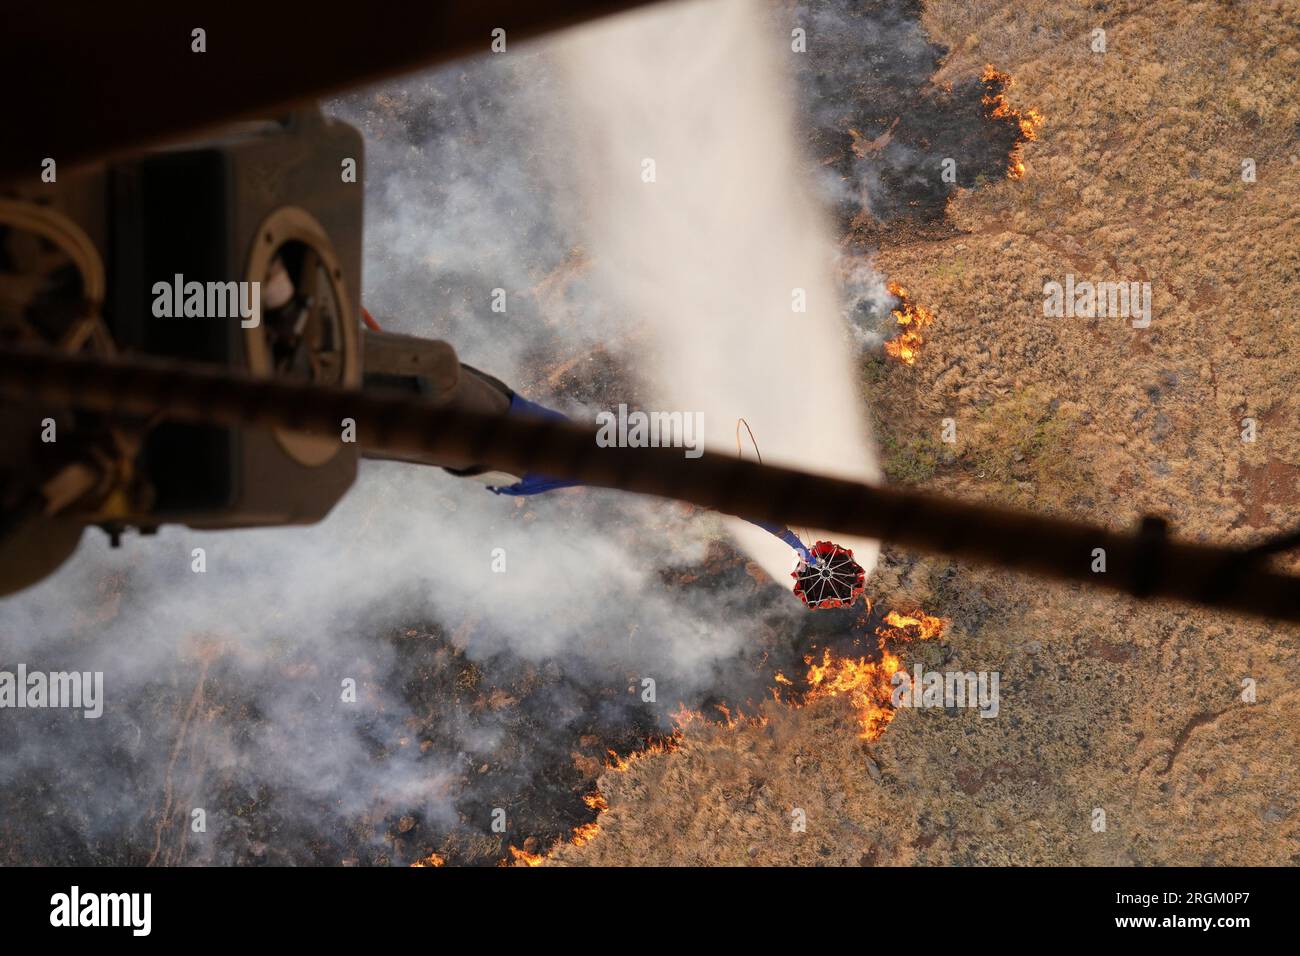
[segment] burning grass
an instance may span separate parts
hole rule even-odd
[[[600,816],[610,808],[604,795],[597,789],[582,798],[585,805],[597,814],[595,819],[575,827],[567,840],[556,841],[546,853],[540,854],[513,846],[509,846],[510,860],[502,860],[502,865],[509,865],[535,867],[543,865],[556,850],[567,843],[577,846],[585,846],[600,833]],[[611,749],[605,767],[608,772],[625,773],[644,760],[675,751],[680,747],[684,731],[680,726],[672,733],[651,738],[645,746],[624,756]],[[684,716],[693,714],[683,708],[678,712]]]
[[[858,738],[865,741],[878,740],[896,715],[892,704],[893,676],[903,667],[903,650],[914,641],[937,639],[948,625],[944,619],[918,611],[908,616],[891,610],[874,630],[879,659],[839,654],[825,647],[819,658],[811,653],[803,658],[809,668],[800,686],[779,671],[773,674],[772,700],[795,709],[828,698],[847,699],[858,726]],[[606,771],[623,774],[647,760],[681,750],[690,726],[703,726],[731,731],[744,727],[765,727],[769,719],[761,715],[748,715],[716,703],[717,719],[681,706],[673,715],[674,732],[651,739],[646,746],[623,757],[610,749]],[[535,853],[527,848],[509,847],[510,858],[501,864],[532,867],[544,865],[564,845],[585,846],[601,833],[601,818],[609,809],[608,799],[597,789],[582,798],[587,807],[596,813],[596,819],[575,827],[567,840],[556,841],[546,853]]]
[[[804,679],[807,686],[799,703],[806,704],[824,698],[847,698],[859,724],[859,738],[865,741],[879,739],[896,714],[891,701],[893,675],[903,666],[899,650],[911,641],[933,639],[942,633],[947,623],[943,619],[919,612],[912,617],[890,611],[876,631],[879,660],[834,655],[830,649],[824,649],[820,660],[811,654],[804,658],[809,669]]]
[[[994,120],[1011,119],[1018,123],[1019,135],[1008,158],[1007,177],[1014,180],[1022,179],[1026,171],[1023,155],[1025,142],[1034,141],[1043,123],[1043,116],[1034,108],[1018,109],[1010,105],[1006,93],[1012,83],[1011,77],[1006,73],[998,71],[991,65],[986,65],[981,75],[981,80],[986,90],[981,100],[989,118]]]
[[[899,301],[898,306],[892,310],[892,314],[901,330],[898,336],[883,344],[887,355],[907,365],[913,365],[925,340],[922,333],[926,329],[934,322],[934,312],[912,301],[907,289],[896,283],[890,282],[887,287],[889,293]]]

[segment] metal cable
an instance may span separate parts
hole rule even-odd
[[[358,443],[370,450],[464,457],[517,474],[536,472],[598,486],[677,499],[725,513],[791,526],[802,525],[888,541],[905,547],[1052,578],[1083,582],[1148,598],[1167,598],[1223,608],[1247,615],[1300,621],[1300,578],[1268,569],[1249,551],[1170,540],[1163,521],[1147,519],[1138,534],[1122,534],[1094,525],[822,476],[709,452],[690,460],[677,448],[601,448],[595,442],[595,430],[564,422],[517,419],[439,408],[417,399],[247,376],[221,367],[159,359],[71,356],[44,349],[0,349],[0,396],[15,400],[85,408],[111,415],[152,416],[229,426],[276,427],[338,437],[346,417],[355,420]],[[1104,549],[1105,571],[1093,571],[1099,550]]]

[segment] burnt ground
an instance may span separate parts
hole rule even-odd
[[[1006,78],[980,72],[939,83],[933,81],[948,52],[924,32],[921,0],[880,0],[856,4],[843,0],[809,0],[794,7],[790,22],[808,25],[808,50],[795,59],[809,153],[822,172],[821,179],[842,231],[860,246],[874,246],[895,225],[943,232],[947,203],[958,191],[1001,180],[1007,173],[1009,156],[1022,136],[1014,116],[993,117],[991,102],[1004,92]]]
[[[29,712],[22,732],[0,739],[4,767],[26,766],[0,789],[0,863],[156,865],[409,865],[435,854],[448,865],[495,865],[510,858],[509,847],[542,852],[597,816],[584,802],[609,763],[671,733],[677,701],[643,702],[640,675],[565,655],[530,661],[511,651],[465,653],[484,622],[472,613],[454,627],[403,619],[384,606],[401,606],[403,595],[388,594],[383,605],[361,609],[360,641],[351,660],[323,659],[290,631],[247,667],[248,643],[236,634],[211,633],[180,642],[172,664],[112,707],[111,720],[72,720],[66,712]],[[684,598],[706,592],[730,596],[746,616],[748,641],[723,680],[689,700],[704,715],[758,711],[778,672],[798,673],[803,655],[828,646],[844,653],[871,653],[875,642],[863,639],[881,617],[862,608],[792,616],[788,595],[771,587],[757,568],[719,540],[700,561],[659,568],[659,586]],[[132,570],[103,580],[72,646],[91,641],[115,618],[134,619]],[[610,503],[575,494],[550,518],[562,524],[598,521]],[[356,708],[339,707],[337,673],[356,675],[358,696],[371,704]],[[316,769],[318,780],[278,773],[273,760]],[[204,808],[209,829],[197,837],[189,825],[194,807]],[[523,502],[504,520],[527,523],[537,519]],[[504,811],[505,829],[490,828],[496,811]]]

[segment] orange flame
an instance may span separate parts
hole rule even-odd
[[[890,282],[887,287],[890,294],[899,300],[899,306],[892,311],[895,320],[903,329],[900,335],[884,344],[885,351],[891,357],[897,359],[907,365],[913,365],[924,341],[921,331],[931,325],[934,320],[934,313],[925,307],[911,303],[908,291],[899,284]]]
[[[432,852],[429,856],[415,862],[410,865],[412,868],[419,867],[443,867],[445,864],[445,859],[436,852]]]
[[[529,867],[538,867],[544,864],[545,860],[544,856],[540,854],[533,854],[517,848],[512,845],[509,850],[516,865],[521,865]]]
[[[902,631],[902,637],[909,638],[913,636],[906,633],[906,628],[915,627],[919,630],[914,636],[920,639],[929,639],[937,636],[942,633],[946,623],[942,618],[924,614],[918,611],[918,616],[905,616],[892,611],[885,615],[884,622],[891,628]],[[878,635],[882,637],[895,637],[900,636],[888,631],[883,627],[877,629]]]
[[[1008,158],[1008,177],[1014,180],[1022,179],[1025,172],[1023,149],[1025,142],[1037,140],[1038,131],[1043,123],[1043,116],[1034,108],[1017,109],[1011,106],[1006,97],[1006,91],[1012,83],[1011,76],[997,70],[991,65],[986,65],[981,75],[981,80],[991,90],[982,97],[982,103],[988,111],[989,119],[1011,118],[1017,121],[1020,134]]]
[[[924,640],[941,635],[946,623],[943,619],[919,612],[914,616],[905,616],[896,612],[889,612],[876,632],[881,656],[879,661],[834,656],[827,648],[819,664],[811,655],[804,660],[810,667],[805,679],[809,688],[803,699],[805,703],[824,698],[846,697],[858,720],[860,740],[875,740],[881,736],[896,714],[891,699],[893,688],[892,677],[901,667],[901,658],[887,648],[887,643],[904,643],[915,639]]]
[[[612,750],[606,750],[610,759],[606,762],[606,767],[616,772],[627,772],[632,766],[648,757],[664,753],[669,753],[679,749],[683,733],[679,728],[669,735],[652,738],[642,750],[633,751],[626,757],[622,757],[616,752]]]
[[[583,797],[583,801],[588,808],[595,811],[598,815],[597,819],[575,828],[569,842],[581,847],[590,842],[600,832],[599,815],[610,809],[607,800],[598,790]]]
[[[829,697],[847,697],[858,719],[861,739],[873,740],[879,737],[893,717],[893,711],[889,704],[891,687],[889,680],[900,667],[900,659],[894,655],[885,652],[878,663],[866,659],[836,658],[826,649],[820,664],[810,657],[807,661],[810,665],[806,678],[809,688],[804,700],[808,702]]]
[[[717,703],[712,706],[721,716],[720,720],[707,718],[702,712],[689,710],[682,703],[670,716],[677,728],[672,738],[674,745],[671,749],[676,749],[687,728],[693,723],[706,724],[733,730],[742,725],[757,727],[767,726],[768,720],[765,716],[749,716],[738,709],[735,713],[724,703]],[[778,674],[776,678],[778,682],[785,679]]]

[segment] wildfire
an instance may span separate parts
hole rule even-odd
[[[754,727],[767,726],[768,720],[765,716],[750,716],[738,710],[733,714],[732,709],[723,703],[715,703],[712,708],[721,715],[721,719],[711,719],[701,712],[687,709],[685,705],[679,704],[677,710],[671,714],[671,718],[677,729],[672,737],[674,744],[671,749],[677,749],[676,745],[684,735],[687,728],[693,724],[706,724],[731,730],[743,725]],[[775,678],[779,682],[785,679],[779,673]]]
[[[880,737],[896,714],[891,700],[893,675],[901,668],[901,658],[889,649],[889,645],[919,639],[931,639],[941,634],[945,625],[943,619],[919,612],[916,616],[906,616],[890,611],[877,631],[880,660],[875,661],[834,656],[829,649],[824,651],[820,662],[810,655],[804,661],[810,665],[805,680],[809,688],[803,698],[804,703],[831,697],[847,698],[856,715],[860,727],[859,738],[872,741]]]
[[[920,611],[908,616],[891,610],[876,629],[880,659],[837,657],[827,648],[819,659],[809,654],[804,661],[810,666],[804,681],[807,688],[786,703],[794,708],[825,697],[847,698],[856,715],[861,739],[874,740],[881,736],[895,715],[891,700],[893,675],[903,666],[897,649],[910,641],[932,639],[942,634],[947,621]],[[762,727],[768,723],[766,716],[748,716],[717,703],[720,721],[680,706],[671,716],[677,728],[670,734],[651,739],[643,748],[623,756],[610,749],[606,769],[623,774],[647,758],[680,750],[688,726],[697,722],[732,730],[741,726]],[[558,848],[566,843],[581,847],[591,842],[601,831],[600,818],[610,809],[607,798],[597,790],[582,797],[586,806],[598,815],[593,821],[574,828],[567,841],[559,840],[546,853],[532,853],[511,845],[508,850],[514,866],[541,867]],[[774,677],[773,697],[781,703],[780,686],[795,688],[795,681],[778,672]],[[442,865],[423,862],[415,865]]]
[[[1043,123],[1043,116],[1033,108],[1019,109],[1012,107],[1007,100],[1006,93],[1012,81],[1008,74],[998,71],[991,65],[986,65],[981,76],[981,81],[985,84],[986,92],[981,99],[990,119],[1012,119],[1019,125],[1019,136],[1008,158],[1008,177],[1014,180],[1020,180],[1025,174],[1023,155],[1024,142],[1036,140],[1038,131]]]
[[[891,611],[885,615],[884,621],[887,626],[895,631],[889,631],[883,626],[877,629],[878,636],[894,638],[898,636],[897,631],[901,631],[903,637],[910,637],[914,636],[919,639],[929,639],[937,636],[942,633],[946,622],[941,618],[918,612],[918,616],[907,616]],[[918,629],[915,635],[908,634],[906,628],[914,627]]]
[[[605,767],[616,772],[626,772],[637,763],[646,758],[660,754],[673,752],[679,748],[683,733],[680,728],[669,735],[654,738],[641,750],[634,751],[626,757],[622,757],[612,750],[607,751],[609,758]]]
[[[600,831],[599,818],[574,829],[570,842],[578,846],[584,845],[592,840]],[[588,808],[594,810],[598,815],[603,813],[610,808],[607,801],[602,794],[597,791],[583,797],[584,802]]]
[[[924,307],[911,302],[908,291],[900,285],[890,282],[887,287],[890,294],[899,300],[899,306],[891,312],[902,331],[898,336],[884,344],[885,351],[890,356],[908,365],[913,365],[924,341],[921,331],[931,325],[934,320],[934,313]]]
[[[680,747],[683,731],[680,727],[674,733],[651,739],[643,749],[632,752],[625,757],[612,750],[607,751],[609,758],[606,763],[606,769],[622,774],[648,757],[675,751]],[[567,842],[577,846],[586,845],[600,833],[600,816],[609,809],[608,801],[598,790],[582,797],[586,806],[597,813],[597,819],[575,827]],[[515,865],[535,867],[544,865],[552,853],[567,841],[559,840],[544,854],[531,853],[511,845],[509,850]],[[679,714],[684,722],[696,716],[683,708],[679,708]]]
[[[529,853],[510,845],[509,850],[516,865],[521,865],[529,867],[540,867],[545,861],[545,855]]]
[[[433,852],[427,857],[412,863],[410,867],[443,867],[445,864],[445,859],[437,853]]]
[[[900,666],[900,660],[896,655],[884,653],[879,663],[864,659],[836,658],[826,649],[819,664],[811,656],[805,659],[810,666],[806,679],[809,689],[804,698],[806,702],[828,697],[847,697],[858,718],[861,739],[873,740],[879,737],[893,717],[893,711],[889,704],[891,688],[890,679]]]

